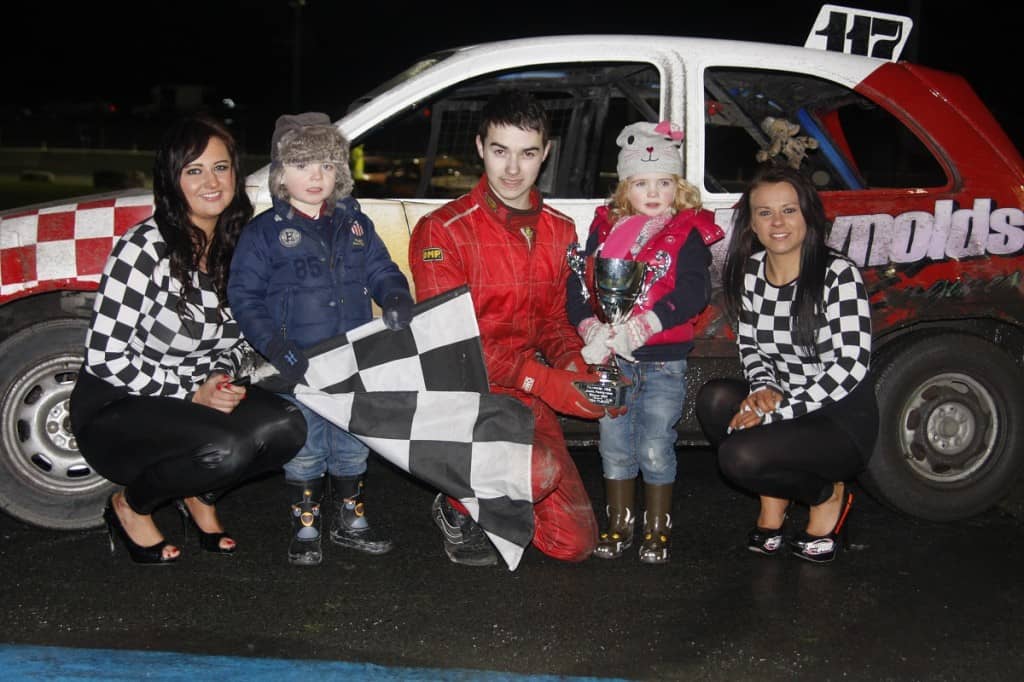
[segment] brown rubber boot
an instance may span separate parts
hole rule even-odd
[[[659,485],[645,484],[645,503],[643,539],[639,551],[640,562],[656,564],[666,563],[669,559],[669,553],[670,533],[672,525],[671,518],[671,510],[673,483]]]
[[[612,559],[620,557],[624,551],[632,546],[635,522],[635,479],[617,480],[605,479],[607,504],[606,509],[609,525],[606,531],[601,532],[593,556],[605,559]]]

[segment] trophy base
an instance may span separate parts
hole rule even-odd
[[[612,365],[592,365],[589,370],[600,378],[595,382],[577,382],[577,386],[587,397],[590,402],[603,407],[621,407],[625,402],[626,390],[628,385],[621,380],[621,373],[617,367]]]

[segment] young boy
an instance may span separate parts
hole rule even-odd
[[[279,117],[272,138],[269,183],[274,205],[251,221],[242,232],[231,264],[228,298],[244,334],[252,346],[261,352],[289,383],[302,383],[309,362],[304,349],[372,320],[371,297],[382,307],[384,323],[393,331],[409,326],[413,303],[408,283],[351,193],[353,182],[348,166],[349,144],[324,113],[309,112]],[[362,497],[368,452],[366,445],[287,395],[298,405],[307,419],[308,435],[304,447],[284,466],[286,483],[292,495],[292,534],[288,555],[292,565],[318,565],[322,560],[319,505],[329,473],[332,498],[338,507],[330,534],[332,542],[371,554],[382,554],[392,549],[392,542],[367,522]]]

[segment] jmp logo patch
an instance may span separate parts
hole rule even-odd
[[[294,228],[290,227],[286,227],[279,232],[279,241],[282,246],[286,248],[294,248],[300,244],[302,237],[301,232]]]
[[[443,251],[438,247],[429,247],[422,250],[422,262],[434,262],[443,261]]]

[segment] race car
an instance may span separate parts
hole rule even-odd
[[[466,46],[429,55],[358,101],[336,124],[353,143],[354,158],[373,159],[372,191],[358,197],[404,269],[410,231],[422,215],[472,186],[481,171],[473,141],[481,107],[492,94],[512,84],[537,92],[551,116],[553,148],[538,182],[547,202],[574,218],[582,242],[597,206],[607,199],[615,181],[616,135],[628,122],[670,120],[685,129],[684,170],[721,226],[731,230],[733,207],[759,162],[772,159],[798,167],[819,188],[833,226],[829,244],[861,266],[871,296],[875,341],[873,362],[882,417],[876,450],[860,482],[884,504],[926,520],[969,518],[999,502],[1017,482],[1024,462],[1024,287],[1024,160],[991,114],[962,77],[897,60],[910,25],[904,18],[831,6],[824,8],[804,47],[666,36],[586,35],[528,38]],[[68,398],[83,357],[83,340],[100,274],[115,237],[152,213],[152,195],[138,189],[3,212],[0,225],[0,508],[26,522],[53,529],[96,526],[111,484],[87,467],[68,427]],[[722,312],[719,291],[701,318],[688,378],[691,397],[708,377],[741,375],[733,328]],[[566,418],[562,423],[570,443],[595,443],[596,424]],[[705,444],[689,401],[678,430],[680,444]],[[246,180],[258,212],[270,205],[265,167]],[[715,246],[714,280],[718,277],[727,238]]]

